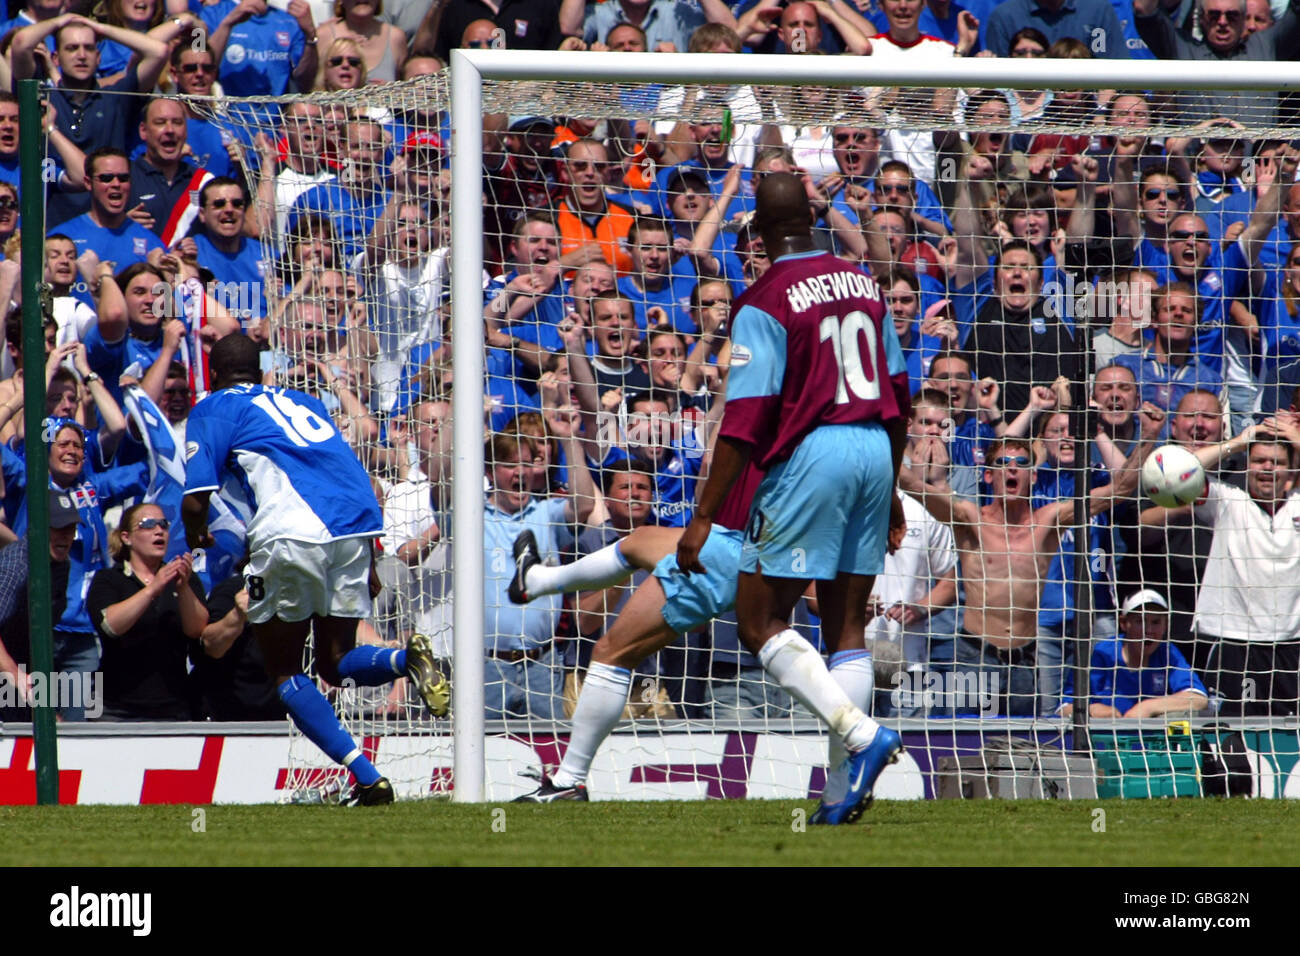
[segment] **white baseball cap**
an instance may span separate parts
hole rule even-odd
[[[1153,589],[1144,589],[1135,593],[1122,603],[1121,613],[1130,614],[1148,605],[1155,605],[1164,610],[1168,611],[1168,604],[1162,595]]]

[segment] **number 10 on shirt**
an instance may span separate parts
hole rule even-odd
[[[878,346],[874,325],[867,314],[858,309],[841,318],[827,315],[820,321],[820,341],[831,341],[840,375],[836,386],[836,404],[849,404],[849,389],[861,400],[879,400],[881,393],[880,384],[875,374]],[[865,333],[869,361],[864,365],[858,343],[858,331]]]

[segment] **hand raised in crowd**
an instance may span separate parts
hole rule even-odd
[[[920,329],[922,335],[942,339],[944,349],[954,349],[958,347],[959,334],[957,324],[951,317],[951,300],[943,299],[933,304],[927,308],[922,318]]]
[[[1153,403],[1144,401],[1139,410],[1140,434],[1143,440],[1152,441],[1159,437],[1164,427],[1167,416],[1166,411]]]
[[[155,224],[155,219],[145,206],[143,201],[127,211],[127,216],[134,222],[148,230],[153,231]]]

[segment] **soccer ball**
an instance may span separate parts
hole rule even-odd
[[[1174,508],[1193,503],[1205,493],[1206,477],[1203,467],[1195,455],[1183,447],[1173,444],[1161,446],[1150,453],[1142,467],[1141,478],[1142,491],[1157,505],[1168,508]]]

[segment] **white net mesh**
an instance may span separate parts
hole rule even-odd
[[[1039,508],[1075,494],[1068,466],[1087,447],[1094,489],[1131,474],[1144,400],[1168,414],[1152,436],[1195,448],[1284,413],[1264,449],[1289,467],[1292,391],[1297,379],[1300,195],[1288,142],[1297,136],[1293,106],[1282,96],[1067,90],[953,90],[490,82],[484,85],[484,315],[488,337],[484,435],[487,445],[486,629],[488,729],[506,734],[488,748],[490,793],[508,797],[531,786],[512,777],[522,762],[554,764],[594,645],[627,607],[629,622],[648,612],[630,597],[688,522],[724,391],[729,306],[769,264],[748,222],[756,182],[769,171],[806,171],[820,245],[881,278],[916,393],[910,457],[918,477],[978,506],[1026,496]],[[385,513],[383,591],[361,641],[402,643],[415,632],[431,635],[439,657],[451,656],[449,196],[446,74],[362,91],[259,102],[194,104],[239,141],[266,258],[273,380],[321,396],[371,474]],[[1286,536],[1266,545],[1247,502],[1282,488],[1245,474],[1245,445],[1212,468],[1210,504],[1195,514],[1155,514],[1130,483],[1094,521],[1091,544],[1094,716],[1296,714],[1293,499],[1283,498]],[[867,648],[874,651],[876,691],[861,703],[959,754],[977,747],[949,717],[1034,718],[1058,713],[1071,654],[1072,533],[1047,539],[954,529],[910,500],[908,540],[877,583]],[[820,789],[824,752],[799,733],[817,726],[742,648],[731,609],[637,665],[626,717],[637,719],[632,736],[611,739],[592,766],[592,791],[613,795],[801,796]],[[404,795],[445,792],[450,782],[450,722],[431,722],[402,685],[333,695],[345,723]],[[575,594],[541,597],[522,609],[507,598],[516,534],[531,528],[552,571],[619,540],[635,568],[630,582],[607,589],[574,572]],[[1147,686],[1117,621],[1117,605],[1144,587],[1171,605],[1167,634],[1146,652]],[[286,790],[328,789],[342,775],[298,737]],[[1081,444],[1069,415],[1091,396],[1098,404],[1102,439]],[[941,769],[910,762],[887,777],[897,795],[914,795],[921,774]],[[1039,470],[1016,484],[988,464],[1023,453]],[[816,614],[801,603],[796,625],[820,644]],[[1172,645],[1187,663],[1163,663]]]

